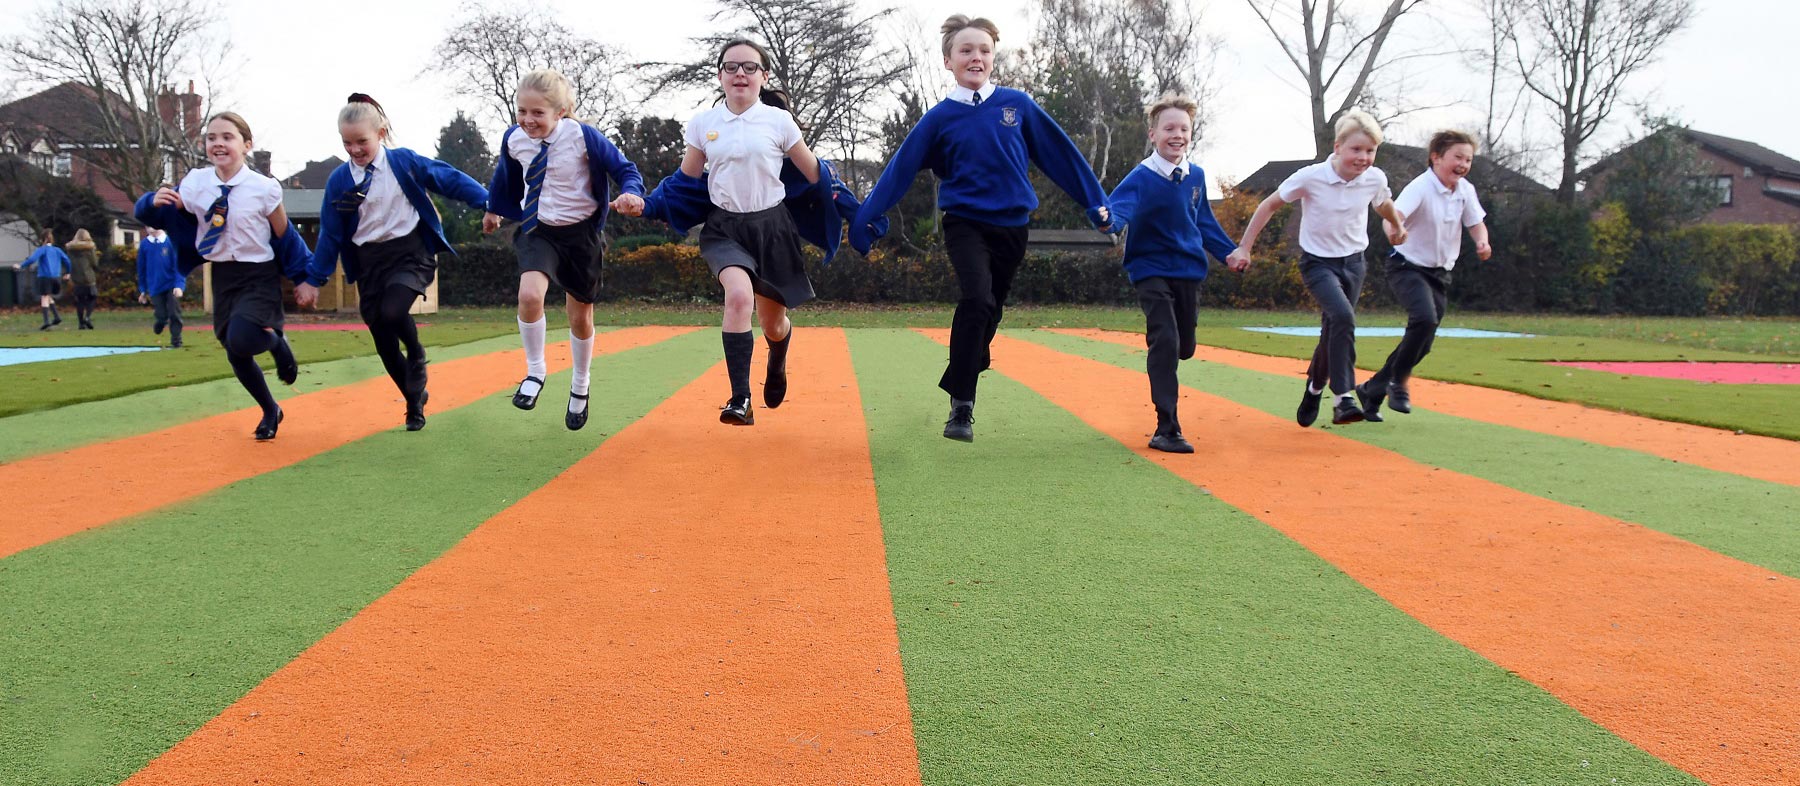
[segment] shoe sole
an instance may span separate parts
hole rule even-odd
[[[720,412],[719,421],[723,424],[737,426],[749,426],[754,425],[754,419],[753,414],[748,414],[743,419],[725,412]]]
[[[1356,415],[1342,419],[1334,416],[1331,422],[1335,425],[1346,425],[1365,421],[1365,415],[1362,413],[1357,413]]]
[[[948,439],[966,443],[972,443],[974,439],[972,434],[966,435],[954,435],[946,432],[943,436]]]

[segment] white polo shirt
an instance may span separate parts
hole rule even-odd
[[[1478,200],[1475,187],[1465,178],[1459,179],[1455,188],[1447,187],[1435,173],[1428,169],[1404,188],[1396,201],[1396,206],[1404,216],[1409,239],[1395,249],[1411,263],[1425,267],[1452,269],[1460,252],[1463,229],[1481,223],[1485,218],[1485,212]]]
[[[714,205],[734,213],[750,213],[770,209],[782,203],[787,195],[779,175],[787,151],[802,140],[802,134],[792,115],[785,111],[759,102],[740,114],[733,114],[724,102],[693,117],[685,131],[686,144],[703,152],[707,160],[709,198]]]
[[[374,173],[368,195],[360,207],[357,229],[350,241],[356,245],[393,240],[410,234],[418,225],[420,216],[401,190],[396,177],[389,166],[389,159],[385,148],[380,148],[376,157],[371,163]],[[367,170],[351,161],[349,167],[353,187],[361,183]]]
[[[227,201],[225,229],[212,251],[203,257],[209,261],[266,262],[274,260],[271,229],[268,218],[282,203],[282,190],[278,181],[254,171],[246,163],[225,185],[232,186]],[[200,223],[195,236],[196,248],[210,227],[210,211],[221,192],[221,182],[214,167],[192,169],[183,179],[177,190],[184,207],[198,218]]]
[[[1368,247],[1368,210],[1391,198],[1386,174],[1374,165],[1353,180],[1345,180],[1336,173],[1333,154],[1324,161],[1301,168],[1283,182],[1276,193],[1285,202],[1302,202],[1299,240],[1302,250],[1320,257],[1343,257],[1359,254]]]
[[[599,210],[599,203],[594,197],[584,134],[580,122],[570,118],[562,118],[545,140],[532,139],[521,129],[513,132],[508,139],[506,152],[518,162],[523,173],[528,171],[543,142],[549,142],[547,169],[538,205],[539,223],[552,226],[566,226],[583,221]],[[521,207],[530,193],[528,184],[521,194]]]

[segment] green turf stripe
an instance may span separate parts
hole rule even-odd
[[[65,450],[96,442],[147,433],[219,413],[255,406],[234,379],[229,377],[206,382],[145,391],[119,397],[0,418],[0,463],[52,451]],[[275,382],[272,372],[270,388],[279,399],[386,375],[379,359],[372,355],[302,365],[299,381],[292,388]],[[520,347],[517,336],[503,336],[449,346],[428,348],[428,358],[435,363]],[[228,374],[222,355],[214,360]]]
[[[114,783],[141,767],[478,525],[546,482],[717,361],[717,336],[703,331],[597,361],[590,421],[585,431],[571,434],[561,425],[568,372],[552,377],[537,411],[519,413],[502,394],[433,417],[422,433],[392,430],[131,522],[78,534],[0,561],[0,762],[0,781],[36,784]]]
[[[992,373],[984,378],[973,446],[939,437],[947,401],[932,387],[946,350],[912,333],[860,331],[852,339],[869,428],[901,648],[926,785],[952,784],[1399,784],[1692,783],[1696,781],[1605,731],[1554,698],[1416,622],[1284,536],[1132,453],[1018,384]]]
[[[1417,461],[1482,478],[1531,494],[1662,531],[1717,552],[1799,578],[1800,572],[1800,488],[1730,474],[1634,451],[1465,419],[1417,408],[1412,415],[1384,412],[1387,422],[1334,427],[1332,432],[1404,455]],[[1222,364],[1186,362],[1180,368],[1184,384],[1281,417],[1292,418],[1302,383],[1298,378],[1245,370]],[[1133,369],[1143,369],[1144,350],[1034,330],[1017,336],[1063,351]],[[1356,467],[1335,467],[1346,482],[1377,488],[1382,479],[1359,475]]]

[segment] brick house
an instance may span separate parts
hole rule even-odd
[[[1800,224],[1800,161],[1751,142],[1683,128],[1674,128],[1664,133],[1678,133],[1695,148],[1697,155],[1711,171],[1720,203],[1699,222],[1710,224]],[[1604,188],[1606,166],[1613,159],[1630,151],[1635,143],[1588,168],[1581,174],[1590,190]]]

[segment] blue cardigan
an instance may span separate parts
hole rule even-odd
[[[612,198],[607,176],[619,184],[621,193],[643,196],[643,180],[635,164],[629,160],[595,128],[583,123],[581,127],[585,141],[593,196],[599,204],[596,232],[602,231]],[[503,135],[494,176],[488,188],[489,195],[487,211],[515,221],[523,221],[522,205],[526,190],[522,165],[508,151],[509,138],[520,129],[514,124]]]
[[[169,243],[175,249],[179,273],[184,276],[208,261],[197,251],[198,220],[193,214],[173,204],[158,207],[154,205],[155,192],[147,192],[140,197],[135,206],[134,215],[143,225],[164,230],[168,235]],[[290,219],[283,235],[278,238],[271,236],[271,242],[275,256],[274,263],[280,265],[284,275],[297,284],[305,281],[312,253]]]
[[[19,265],[19,269],[34,268],[38,278],[56,279],[69,274],[71,269],[71,262],[63,250],[53,245],[46,244],[33,251],[24,262]]]
[[[842,224],[854,218],[862,204],[840,179],[828,161],[820,159],[820,176],[817,183],[809,182],[792,162],[784,160],[780,176],[787,194],[783,204],[792,216],[801,238],[824,251],[823,263],[828,264],[835,255],[843,236]],[[699,178],[690,177],[678,170],[661,181],[646,199],[644,215],[668,224],[682,234],[706,220],[713,208],[709,195],[706,173]],[[876,232],[885,235],[888,221],[884,215],[877,220]]]
[[[930,168],[940,179],[937,204],[946,213],[992,225],[1011,227],[1026,226],[1039,202],[1028,176],[1032,162],[1086,211],[1090,223],[1100,227],[1099,209],[1106,206],[1106,195],[1096,175],[1073,141],[1030,96],[1016,89],[997,87],[990,98],[977,107],[946,98],[926,112],[895,152],[850,228],[850,243],[865,254],[872,241],[866,227],[902,199],[921,168]]]
[[[1208,202],[1205,172],[1190,161],[1184,179],[1178,184],[1141,164],[1130,171],[1111,194],[1111,232],[1128,230],[1122,262],[1132,284],[1150,277],[1203,280],[1208,272],[1207,253],[1222,261],[1237,248],[1219,225]]]
[[[488,191],[472,178],[448,164],[404,148],[392,148],[387,151],[387,160],[403,194],[429,232],[425,243],[432,253],[454,252],[444,236],[440,218],[426,191],[433,192],[483,210],[487,209]],[[339,248],[351,242],[358,228],[360,217],[359,206],[346,204],[343,196],[356,188],[350,164],[346,162],[334,170],[327,182],[321,210],[321,224],[317,245],[308,268],[308,282],[315,286],[324,285],[338,265],[341,256],[346,279],[353,282],[358,281],[360,272],[352,258],[341,255]]]
[[[159,295],[185,285],[185,279],[178,274],[172,241],[166,239],[162,242],[152,242],[146,238],[139,241],[136,264],[138,292],[145,295]]]

